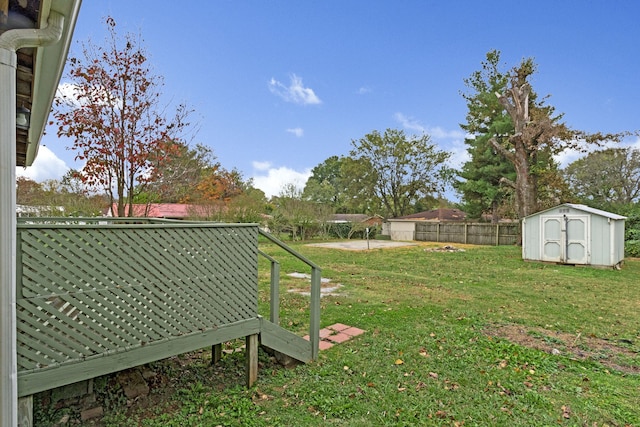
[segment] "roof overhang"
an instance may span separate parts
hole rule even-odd
[[[51,108],[64,68],[82,0],[41,0],[37,2],[28,2],[29,7],[37,7],[37,20],[35,24],[35,29],[42,29],[47,28],[50,14],[54,11],[64,16],[64,23],[60,40],[54,44],[33,48],[22,49],[19,53],[25,60],[25,65],[21,67],[19,58],[18,65],[18,83],[23,87],[17,87],[17,106],[25,106],[31,110],[30,126],[27,132],[17,130],[16,145],[17,150],[16,166],[30,166],[36,158],[40,142],[45,129]]]

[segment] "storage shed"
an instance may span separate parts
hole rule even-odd
[[[522,254],[524,260],[541,261],[575,265],[590,265],[600,267],[617,267],[622,264],[624,257],[624,243],[625,221],[626,217],[579,204],[571,204],[567,203],[524,217],[522,227],[523,238]]]

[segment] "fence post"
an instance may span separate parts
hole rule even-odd
[[[500,245],[499,244],[500,230],[499,232],[500,226],[499,224],[496,224],[496,246]]]

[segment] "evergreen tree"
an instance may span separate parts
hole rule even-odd
[[[469,135],[465,140],[470,159],[458,174],[461,179],[454,183],[454,187],[462,197],[464,209],[471,218],[479,218],[485,213],[491,213],[492,222],[497,222],[502,205],[511,200],[512,192],[511,187],[504,184],[504,178],[511,181],[515,180],[515,171],[513,165],[497,152],[490,142],[491,138],[500,139],[513,132],[513,126],[510,117],[503,109],[494,93],[503,91],[507,84],[508,76],[499,71],[500,51],[493,50],[488,53],[486,61],[482,63],[482,70],[474,72],[470,77],[464,80],[466,86],[471,92],[461,94],[467,102],[468,111],[466,117],[467,123],[459,125]]]

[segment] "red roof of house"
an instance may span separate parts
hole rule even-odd
[[[197,216],[194,211],[198,209],[198,206],[194,205],[173,203],[162,203],[158,204],[133,204],[133,217],[165,218],[182,219],[189,217]],[[117,204],[114,203],[110,212],[107,212],[107,216],[117,216]],[[128,213],[129,209],[128,203],[125,207],[125,215]]]

